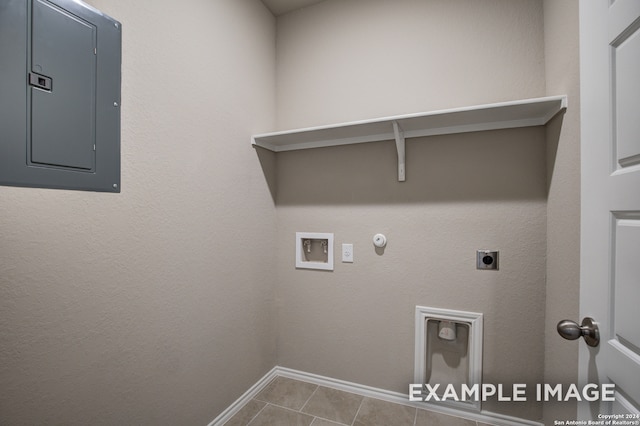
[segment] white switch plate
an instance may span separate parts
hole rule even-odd
[[[353,244],[342,244],[342,262],[345,263],[352,263],[354,262],[353,251]]]

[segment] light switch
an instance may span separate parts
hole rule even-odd
[[[353,251],[353,244],[342,244],[342,262],[345,263],[352,263],[354,262]]]

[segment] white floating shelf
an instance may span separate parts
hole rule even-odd
[[[389,140],[395,140],[398,152],[399,172],[399,180],[404,180],[404,139],[409,138],[469,132],[544,125],[559,112],[567,107],[567,95],[546,97],[498,103],[403,115],[292,130],[260,134],[252,136],[252,144],[276,152]]]

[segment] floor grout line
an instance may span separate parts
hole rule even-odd
[[[320,386],[318,385],[316,385],[316,387],[309,397],[307,399],[300,409],[299,412],[303,413],[302,412],[302,411],[306,405],[307,405],[310,400],[315,394],[318,390]]]
[[[366,398],[367,397],[363,397],[357,410],[353,420],[352,419],[351,426],[353,426],[354,425],[359,413]]]
[[[318,416],[314,416],[314,421],[316,420],[327,421],[333,424],[335,424],[339,426],[349,426],[344,423],[329,419]],[[313,422],[312,423],[313,425]]]
[[[265,404],[251,419],[247,424],[246,426],[249,426],[260,414],[260,413],[270,404],[266,403]]]

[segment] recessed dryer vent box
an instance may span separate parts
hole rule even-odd
[[[334,270],[333,251],[333,245],[334,235],[331,233],[316,233],[296,232],[296,268],[326,270]]]
[[[114,192],[120,192],[121,23],[78,0],[2,0],[0,13],[0,185]]]

